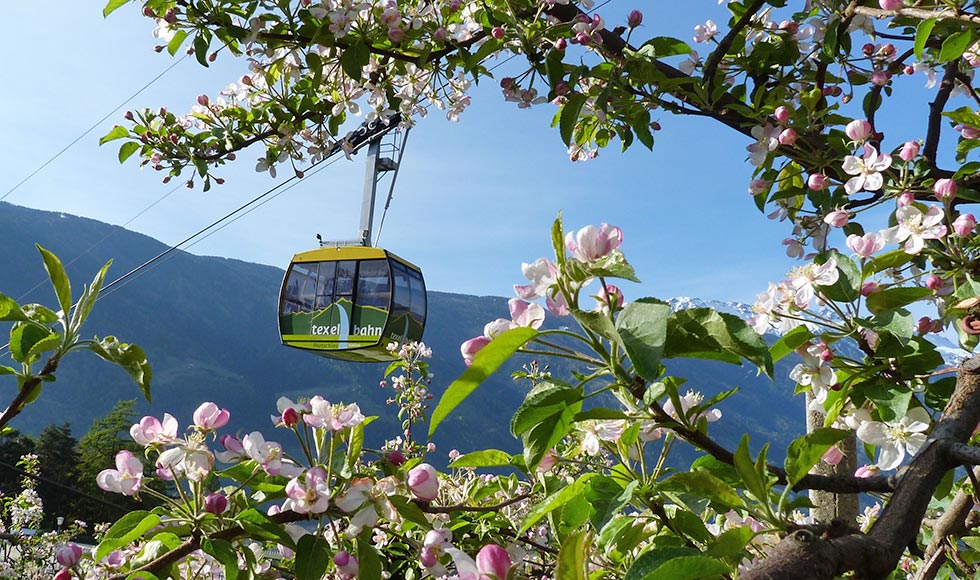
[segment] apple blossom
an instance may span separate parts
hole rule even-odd
[[[359,566],[357,558],[344,550],[342,550],[334,556],[333,561],[338,571],[341,580],[350,580],[357,577]]]
[[[55,559],[60,565],[66,568],[70,568],[78,564],[81,558],[83,551],[81,547],[74,543],[69,542],[68,544],[61,546],[55,550]]]
[[[616,285],[608,284],[599,289],[598,293],[595,297],[597,302],[596,311],[609,314],[611,304],[613,312],[621,310],[624,303],[624,297],[621,290]]]
[[[631,28],[635,28],[641,25],[643,20],[643,15],[641,11],[633,9],[629,14],[627,20],[627,25]]]
[[[538,329],[543,324],[545,316],[545,311],[539,304],[527,302],[518,298],[513,298],[508,302],[513,324],[518,327],[528,327]]]
[[[73,577],[71,572],[68,568],[63,568],[53,575],[53,580],[72,580]]]
[[[271,475],[276,475],[281,472],[283,465],[281,458],[282,454],[282,448],[280,444],[275,442],[267,442],[262,434],[258,430],[244,436],[242,440],[242,445],[243,449],[250,459],[262,466],[265,471]]]
[[[330,431],[339,431],[348,427],[353,427],[363,422],[364,418],[356,404],[344,405],[333,405],[318,394],[310,400],[311,411],[303,415],[303,420],[305,424],[318,429],[326,429]]]
[[[804,245],[798,240],[794,238],[786,238],[782,241],[782,245],[786,246],[785,254],[789,257],[795,259],[799,259],[803,257],[805,253]]]
[[[488,575],[496,580],[507,580],[509,571],[512,564],[508,553],[503,547],[493,544],[489,544],[481,548],[476,557],[475,562],[477,567],[483,575]]]
[[[702,394],[689,389],[684,396],[678,397],[681,404],[680,414],[675,408],[673,400],[669,399],[664,403],[663,408],[666,413],[677,420],[686,420],[693,423],[702,418],[709,422],[714,422],[719,420],[722,416],[722,412],[717,409],[708,409],[699,411],[696,416],[691,416],[689,411],[702,403],[704,398]]]
[[[916,141],[907,141],[902,147],[899,153],[899,156],[903,161],[910,162],[919,154],[920,148],[920,144]]]
[[[567,249],[572,253],[574,257],[584,262],[590,262],[606,256],[622,244],[622,232],[620,228],[603,223],[597,228],[593,225],[585,226],[573,235],[570,231],[566,236],[565,241]]]
[[[868,258],[883,249],[885,244],[884,238],[879,233],[871,232],[861,236],[854,234],[849,235],[846,239],[846,245],[859,256],[862,258]]]
[[[977,224],[976,218],[970,212],[965,214],[962,214],[957,217],[952,224],[953,231],[960,237],[967,237],[973,232]]]
[[[322,513],[328,509],[330,500],[330,491],[327,472],[321,467],[317,466],[309,469],[305,474],[303,483],[298,477],[290,480],[287,484],[285,490],[287,498],[283,506],[283,510],[291,510],[299,514]]]
[[[828,183],[828,179],[826,175],[819,173],[813,173],[815,174],[810,174],[807,180],[807,185],[810,190],[815,191],[821,191],[827,187]]]
[[[917,322],[917,329],[920,335],[924,335],[930,333],[942,331],[942,322],[939,320],[934,320],[927,316],[923,316]]]
[[[754,179],[749,182],[748,192],[752,195],[758,195],[766,192],[771,184],[767,181],[762,179]]]
[[[849,222],[849,215],[847,211],[843,210],[835,210],[826,215],[823,220],[826,224],[836,228],[844,227]]]
[[[881,233],[886,243],[904,243],[904,249],[906,253],[914,255],[919,253],[924,247],[925,240],[942,238],[947,232],[946,226],[942,224],[944,213],[941,207],[931,205],[925,214],[912,205],[896,209],[895,216],[898,225],[885,229]]]
[[[791,285],[794,290],[796,307],[806,308],[815,295],[815,286],[830,286],[836,283],[839,277],[836,258],[830,258],[823,264],[818,265],[814,263],[794,268],[788,273]]]
[[[944,280],[935,274],[931,274],[925,278],[924,282],[924,286],[928,289],[936,291],[942,288],[944,284]]]
[[[849,155],[845,157],[842,167],[845,173],[852,176],[845,184],[845,191],[850,195],[863,190],[876,191],[882,188],[883,178],[880,172],[890,168],[893,159],[887,154],[880,154],[874,146],[865,144],[863,157]]]
[[[204,506],[206,512],[217,515],[222,514],[227,509],[228,501],[226,496],[221,493],[211,493],[205,497]]]
[[[783,125],[787,124],[790,119],[791,114],[791,110],[786,106],[782,105],[777,107],[774,111],[774,117],[778,123]]]
[[[915,196],[910,192],[906,191],[897,196],[896,200],[898,207],[905,207],[910,205],[915,202]]]
[[[848,123],[845,129],[845,133],[852,141],[860,143],[864,142],[871,136],[872,128],[869,122],[865,120],[857,120],[857,119]]]
[[[980,138],[980,128],[978,128],[967,125],[960,124],[953,128],[960,133],[963,139],[970,140],[975,140]]]
[[[515,285],[514,290],[518,297],[527,300],[532,300],[544,296],[549,287],[556,283],[558,271],[556,266],[549,260],[543,257],[530,264],[524,262],[521,267],[523,275],[532,283],[524,286]]]
[[[352,536],[358,536],[364,528],[374,527],[382,516],[389,522],[399,522],[399,514],[388,497],[397,491],[397,486],[393,477],[386,477],[376,482],[370,478],[360,477],[352,480],[347,490],[342,494],[334,499],[334,503],[343,511],[349,513],[354,513],[349,522],[347,533]]]
[[[905,458],[906,454],[914,455],[926,441],[926,432],[929,428],[931,421],[929,414],[924,408],[916,406],[908,410],[907,414],[897,422],[890,423],[886,422],[870,421],[863,423],[857,430],[857,437],[862,441],[879,447],[878,468],[886,471],[898,467]]]
[[[838,465],[845,455],[837,445],[832,445],[821,457],[821,461],[828,465]]]
[[[225,451],[218,451],[215,455],[218,460],[224,463],[231,463],[247,456],[240,440],[234,436],[225,434],[219,440]]]
[[[695,33],[694,40],[698,43],[702,43],[706,42],[715,36],[718,32],[717,25],[710,19],[703,24],[696,25],[694,29]]]
[[[175,446],[164,451],[157,459],[156,465],[158,474],[164,472],[173,476],[182,476],[191,481],[198,482],[203,481],[211,471],[213,467],[214,457],[202,440],[202,435],[191,436],[186,441],[180,442]]]
[[[471,365],[477,353],[485,347],[492,340],[484,336],[477,336],[462,343],[460,350],[465,363],[468,367]]]
[[[879,6],[884,10],[896,10],[900,8],[902,4],[902,0],[879,0]]]
[[[957,186],[954,180],[946,178],[942,178],[935,182],[933,190],[936,198],[941,201],[950,201],[955,197],[957,190]]]
[[[831,387],[837,383],[837,378],[835,370],[824,362],[820,357],[814,354],[814,346],[800,352],[803,361],[797,364],[790,373],[790,378],[803,387],[809,386],[816,402],[821,404],[826,400]]]
[[[214,402],[204,402],[193,412],[193,419],[196,426],[203,430],[216,430],[226,425],[230,418],[230,412],[226,409],[220,409]]]
[[[791,146],[795,143],[798,137],[797,132],[791,128],[787,128],[780,133],[778,137],[778,141],[780,145]]]
[[[434,467],[426,463],[422,463],[410,470],[407,477],[406,482],[409,489],[414,496],[423,501],[432,501],[437,497],[439,489],[439,483],[438,474]]]
[[[107,469],[100,472],[97,476],[96,481],[98,486],[105,491],[131,496],[138,493],[142,485],[143,465],[133,453],[127,450],[117,452],[115,459],[116,469]]]
[[[780,128],[767,123],[765,126],[756,126],[751,129],[751,136],[757,140],[745,148],[749,153],[749,162],[755,166],[761,166],[765,161],[769,153],[778,148],[779,144],[778,136],[781,132]]]
[[[607,421],[587,421],[577,424],[577,428],[583,432],[581,443],[581,448],[587,455],[594,456],[599,454],[601,447],[601,441],[610,442],[618,441],[622,435],[625,428],[624,421],[620,420],[611,420]]]
[[[151,416],[144,416],[139,423],[133,425],[130,430],[130,434],[136,443],[143,446],[160,445],[165,445],[174,441],[177,437],[178,423],[176,419],[168,413],[164,413],[164,418],[162,422]]]
[[[564,295],[560,292],[556,292],[553,296],[550,295],[546,297],[545,301],[547,310],[556,316],[566,316],[570,314],[570,309]]]

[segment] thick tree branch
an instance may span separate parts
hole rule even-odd
[[[707,81],[707,89],[708,99],[711,100],[715,87],[715,77],[717,68],[736,38],[762,8],[762,7],[768,3],[764,0],[754,0],[751,4],[746,7],[745,11],[735,24],[719,42],[715,49],[707,58],[704,65],[704,77]]]
[[[974,496],[961,489],[956,495],[949,506],[940,518],[930,526],[932,530],[932,538],[925,550],[925,563],[916,576],[916,580],[933,580],[944,561],[943,555],[947,538],[961,535],[970,529],[967,521],[975,504]],[[980,473],[980,468],[974,468],[974,474]]]
[[[942,114],[955,85],[955,77],[959,61],[955,60],[948,63],[935,100],[930,103],[930,111],[928,121],[926,138],[922,153],[923,156],[932,168],[936,168],[938,146],[941,134],[942,124]]]

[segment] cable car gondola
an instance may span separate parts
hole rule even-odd
[[[279,295],[279,330],[283,344],[327,357],[359,362],[382,362],[396,359],[388,344],[421,340],[426,318],[426,299],[425,284],[420,268],[388,251],[370,245],[378,173],[395,170],[391,183],[392,190],[400,161],[380,157],[380,139],[399,124],[397,114],[385,121],[375,121],[365,125],[345,139],[355,147],[368,144],[367,165],[361,220],[361,239],[341,242],[321,242],[319,248],[296,254],[287,269]]]
[[[426,317],[426,296],[423,276],[418,267],[381,248],[354,246],[335,246],[316,249],[296,254],[285,277],[280,298],[279,326],[283,344],[333,358],[362,362],[390,361],[394,358],[386,346],[392,342],[400,343],[421,339]]]

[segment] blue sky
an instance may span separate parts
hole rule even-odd
[[[771,279],[780,279],[791,265],[780,244],[790,227],[767,220],[755,207],[746,189],[752,168],[745,161],[746,138],[702,119],[659,116],[662,127],[653,153],[639,146],[624,154],[612,146],[590,162],[570,164],[556,129],[549,128],[554,109],[550,103],[523,111],[504,101],[496,84],[487,81],[473,92],[473,105],[453,124],[435,110],[412,131],[380,244],[423,267],[430,290],[510,296],[512,284],[523,283],[519,265],[549,253],[549,226],[560,209],[569,229],[603,221],[623,227],[624,250],[644,283],[623,285],[627,298],[687,296],[751,302]],[[14,3],[7,7],[9,27],[0,43],[8,56],[8,88],[0,97],[6,152],[0,158],[0,196],[173,62],[168,55],[153,53],[152,22],[139,16],[138,5],[127,6],[103,20],[99,3]],[[361,156],[335,164],[188,250],[196,254],[224,256],[284,267],[293,253],[314,247],[316,232],[329,239],[351,238],[356,230],[364,168]],[[100,148],[97,139],[122,119],[122,109],[5,200],[20,205],[64,212],[122,225],[171,190],[155,171],[140,171],[135,160],[119,166],[114,143]],[[220,173],[228,182],[206,193],[181,188],[127,227],[173,244],[278,183],[267,175],[253,172],[257,149]],[[240,76],[244,66],[227,58],[205,71],[190,57],[132,101],[126,108],[166,106],[176,112],[187,112],[199,93],[213,94]],[[651,0],[641,3],[647,16],[644,35],[673,34],[690,42],[693,26],[709,16],[724,23],[727,12],[713,0],[679,3]],[[614,0],[599,11],[614,27],[636,4]]]

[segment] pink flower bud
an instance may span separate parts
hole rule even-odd
[[[499,40],[503,39],[505,35],[505,31],[503,27],[497,26],[492,29],[491,34],[495,39]]]
[[[888,82],[890,78],[891,74],[887,71],[876,71],[870,76],[871,83],[877,86],[885,86]]]
[[[557,39],[554,44],[554,47],[556,50],[563,51],[567,48],[567,40],[563,37]]]
[[[487,544],[477,554],[475,561],[478,569],[483,574],[491,574],[496,578],[503,580],[507,578],[511,565],[510,556],[504,548],[498,545],[492,544]]]
[[[437,497],[439,488],[438,474],[434,467],[426,463],[422,463],[410,470],[407,477],[407,485],[412,494],[417,498],[423,501],[432,501]]]
[[[205,402],[198,407],[193,414],[193,420],[198,427],[205,430],[215,430],[224,426],[229,422],[230,414],[227,409],[220,409],[214,402]]]
[[[758,195],[766,192],[770,185],[768,181],[761,179],[753,179],[750,183],[748,188],[748,192],[752,195]]]
[[[914,203],[915,199],[913,194],[909,191],[905,191],[897,197],[897,203],[898,207],[906,207]]]
[[[789,121],[791,115],[791,111],[788,107],[784,106],[778,106],[774,112],[774,116],[777,122],[784,125]]]
[[[878,283],[873,281],[868,281],[863,284],[860,291],[861,295],[865,297],[877,292],[881,289]]]
[[[298,411],[292,407],[288,407],[282,412],[280,420],[285,426],[290,428],[294,426],[298,423],[299,419]]]
[[[204,503],[205,511],[215,515],[220,515],[226,510],[228,503],[227,497],[223,494],[219,493],[212,493],[207,496]]]
[[[875,48],[874,44],[870,43],[865,43],[862,47],[862,52],[866,55],[870,55],[875,52]]]
[[[879,0],[879,6],[884,10],[896,10],[900,8],[902,4],[901,0]]]
[[[448,33],[445,27],[441,26],[434,31],[433,36],[434,40],[441,42],[445,41],[448,36]]]
[[[247,75],[243,75],[240,80],[241,84],[246,86],[250,86],[252,85],[252,81],[251,77]]]
[[[218,177],[220,178],[215,178],[215,182],[219,185],[223,185],[225,182],[225,180],[226,179]]]
[[[920,148],[920,144],[916,141],[908,141],[903,144],[902,148],[899,153],[899,157],[906,162],[910,162],[919,154]]]
[[[197,97],[197,101],[199,105],[207,107],[209,103],[209,99],[206,94],[202,94]]]
[[[877,466],[873,465],[866,465],[858,468],[855,472],[855,477],[863,478],[867,478],[876,476],[879,470]]]
[[[942,288],[944,284],[944,280],[935,274],[931,274],[925,278],[924,283],[925,287],[931,290],[936,291]]]
[[[388,39],[395,43],[402,42],[400,41],[404,38],[405,32],[401,27],[396,26],[389,29],[387,35]]]
[[[964,125],[960,124],[953,128],[957,131],[960,132],[963,139],[971,140],[975,140],[980,138],[980,129],[968,125]]]
[[[807,180],[807,185],[810,190],[815,191],[821,191],[826,188],[828,184],[828,180],[827,176],[819,173],[815,173],[810,175]]]
[[[58,563],[65,568],[69,568],[75,566],[80,560],[83,552],[81,547],[73,543],[69,543],[56,549],[55,553],[55,557]]]
[[[920,335],[923,335],[940,331],[942,326],[940,320],[934,320],[927,316],[923,316],[917,322],[917,329]]]
[[[635,28],[641,25],[643,20],[643,14],[638,10],[632,10],[629,14],[627,21],[628,26],[631,28]]]
[[[821,458],[822,462],[829,465],[836,465],[843,459],[844,455],[837,445],[833,445],[825,452]]]
[[[968,213],[966,214],[962,214],[955,219],[952,225],[954,231],[958,236],[963,237],[969,236],[975,229],[977,222],[973,214]]]
[[[860,142],[864,142],[871,136],[872,128],[869,122],[865,120],[853,120],[846,126],[845,131],[846,135],[853,141]]]
[[[781,145],[789,146],[793,145],[796,141],[798,137],[797,133],[793,128],[788,128],[779,133],[778,140]]]
[[[837,210],[827,214],[823,219],[824,223],[836,228],[840,228],[844,226],[848,223],[849,217],[848,212],[844,210]]]
[[[449,9],[454,12],[460,9],[462,1],[463,0],[449,0],[448,5]]]
[[[385,459],[394,466],[398,467],[405,463],[405,455],[401,451],[397,450],[391,450],[385,454]]]
[[[904,74],[905,74],[910,76],[914,74],[915,70],[913,66],[911,65],[907,65],[903,70]]]
[[[955,180],[944,178],[936,181],[933,188],[935,197],[940,201],[950,201],[955,197],[957,190],[957,186]]]
[[[553,449],[549,449],[542,458],[537,468],[537,472],[545,473],[549,472],[558,461],[558,456],[555,454]]]
[[[503,77],[500,81],[499,86],[504,90],[509,90],[514,84],[515,79],[512,77]]]
[[[145,17],[151,18],[155,18],[157,17],[153,9],[148,6],[144,6],[143,10],[142,12]]]
[[[244,455],[245,453],[243,445],[239,439],[235,436],[226,434],[220,437],[219,441],[225,449],[227,451],[236,455]]]
[[[53,580],[72,580],[72,575],[69,569],[63,568],[56,573],[53,577]]]
[[[342,550],[335,555],[333,559],[341,578],[347,580],[355,578],[357,575],[359,567],[359,563],[356,557],[347,552]]]
[[[435,555],[431,549],[427,548],[423,548],[420,552],[420,563],[426,568],[430,568],[436,565],[438,561]]]
[[[461,345],[460,350],[464,360],[467,366],[471,365],[477,353],[489,343],[491,339],[484,336],[479,336],[466,341]]]
[[[125,115],[124,113],[124,118],[131,121],[134,120],[134,114],[131,112],[133,111],[126,111]]]

